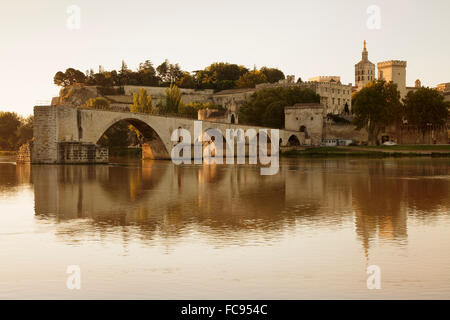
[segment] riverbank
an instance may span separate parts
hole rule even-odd
[[[413,145],[409,146],[403,145],[397,146],[353,146],[321,147],[308,147],[283,151],[279,154],[283,157],[369,157],[373,158],[396,157],[450,157],[450,145],[426,145],[422,146],[418,145]]]

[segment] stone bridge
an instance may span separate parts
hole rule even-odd
[[[141,132],[145,139],[146,143],[143,147],[143,157],[149,159],[170,159],[170,153],[176,142],[171,141],[172,132],[180,128],[188,130],[194,140],[194,119],[117,111],[102,110],[87,108],[80,108],[68,106],[35,106],[34,111],[34,139],[31,158],[32,163],[103,163],[108,162],[108,150],[97,145],[99,140],[107,130],[118,122],[125,121],[131,124]],[[224,135],[226,129],[241,129],[245,132],[250,129],[268,129],[266,128],[236,124],[202,121],[203,132],[209,129],[219,129]],[[296,131],[279,130],[280,146],[286,146],[293,142],[304,143],[305,139],[304,133]],[[268,135],[270,139],[270,130]]]

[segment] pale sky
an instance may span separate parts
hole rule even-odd
[[[418,77],[426,87],[450,81],[449,0],[340,0],[273,0],[269,1],[261,0],[172,0],[168,1],[146,0],[109,1],[101,0],[64,0],[12,1],[0,0],[0,110],[15,111],[23,115],[30,115],[37,101],[50,99],[58,94],[58,88],[52,84],[55,72],[71,67],[84,71],[91,68],[97,71],[100,64],[107,70],[120,68],[123,58],[131,69],[136,69],[139,63],[149,59],[157,66],[166,58],[188,71],[202,69],[213,62],[220,61],[241,64],[250,68],[267,66],[280,68],[286,75],[292,74],[305,80],[316,75],[339,75],[343,83],[354,83],[354,66],[361,58],[363,40],[367,40],[370,60],[374,63],[390,59],[407,60],[407,85],[411,86]],[[66,8],[76,4],[81,10],[80,30],[71,30],[66,26],[69,15]],[[370,16],[366,11],[370,5],[377,5],[381,11],[381,29],[369,29],[366,24]]]

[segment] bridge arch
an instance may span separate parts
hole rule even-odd
[[[113,119],[108,121],[103,124],[99,124],[98,128],[94,136],[94,143],[98,143],[102,136],[111,128],[121,122],[125,122],[133,126],[140,132],[144,139],[141,146],[142,148],[142,159],[170,159],[170,155],[160,135],[150,124],[145,121],[131,115],[129,115],[126,117]]]

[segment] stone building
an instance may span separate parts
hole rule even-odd
[[[368,52],[366,46],[366,41],[364,41],[364,45],[362,53],[362,60],[355,65],[355,82],[357,90],[361,90],[366,84],[375,79],[376,76],[375,71],[375,64],[374,64],[368,60]]]
[[[436,89],[441,92],[444,96],[444,101],[450,102],[450,82],[448,83],[444,83],[437,85]]]
[[[341,76],[317,76],[315,77],[309,78],[308,81],[319,82],[341,82],[340,77]]]
[[[306,103],[302,104],[297,104],[284,108],[285,116],[285,130],[299,131],[305,133],[305,144],[320,145],[322,141],[323,133],[323,119],[324,107],[322,104],[314,103]]]
[[[281,83],[281,82],[273,84],[265,83],[256,85],[256,90],[259,90],[267,88],[282,87],[298,87],[311,89],[320,96],[320,102],[324,107],[324,116],[329,113],[338,114],[344,113],[346,109],[351,110],[351,104],[352,84],[345,85],[339,82],[332,81],[328,82],[308,81],[309,82],[295,83]]]
[[[408,87],[407,85],[406,90],[406,94],[408,94],[410,92],[414,92],[421,88],[422,87],[420,79],[416,79],[414,87]]]
[[[377,64],[378,70],[378,79],[387,81],[388,82],[392,81],[393,83],[397,84],[398,90],[400,93],[400,97],[403,98],[407,95],[406,80],[406,72],[407,62],[398,60],[391,60],[389,61],[380,62]]]

